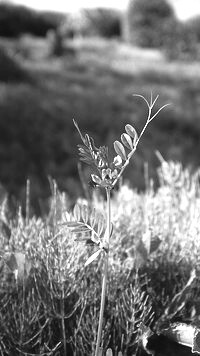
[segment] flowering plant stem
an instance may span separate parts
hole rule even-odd
[[[98,256],[103,254],[103,273],[101,297],[99,320],[95,353],[95,356],[102,356],[103,352],[102,341],[102,331],[106,292],[108,274],[109,252],[109,248],[111,232],[111,210],[110,193],[122,175],[125,169],[128,165],[137,148],[138,144],[148,125],[158,114],[158,113],[169,104],[164,105],[154,113],[152,111],[158,98],[158,94],[154,100],[151,92],[150,102],[141,95],[136,95],[144,100],[148,108],[148,116],[145,124],[139,136],[138,135],[135,129],[132,125],[128,124],[124,127],[126,132],[121,135],[121,142],[117,140],[114,143],[114,148],[117,155],[112,162],[109,161],[108,156],[108,148],[104,146],[97,148],[94,143],[94,140],[87,134],[83,136],[76,122],[74,120],[75,127],[77,128],[83,144],[79,145],[79,152],[81,160],[93,167],[98,174],[91,174],[91,182],[95,188],[97,186],[106,189],[107,202],[106,200],[107,208],[106,227],[103,239],[100,233],[95,235],[95,239],[91,237],[91,242],[98,244],[99,249],[92,254],[85,263],[86,266],[95,260]],[[95,229],[89,227],[85,221],[85,212],[83,215],[84,224],[79,222],[69,222],[67,226],[75,227],[74,232],[88,231],[88,228],[90,232]],[[129,152],[127,155],[127,149]]]
[[[103,322],[103,318],[105,306],[106,289],[107,283],[108,270],[109,254],[109,243],[111,231],[111,213],[110,192],[110,187],[106,187],[106,192],[107,202],[106,200],[107,208],[107,217],[106,221],[107,225],[104,240],[105,245],[107,246],[107,250],[106,254],[104,258],[104,267],[102,285],[101,297],[101,301],[99,319],[98,329],[96,346],[95,355],[96,356],[101,356],[102,354],[102,349],[100,345],[101,343],[102,328]]]

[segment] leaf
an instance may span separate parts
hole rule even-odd
[[[128,135],[132,137],[133,139],[133,145],[135,146],[136,143],[138,139],[138,136],[136,131],[132,125],[128,124],[125,126],[125,129]]]
[[[81,208],[81,212],[82,218],[85,223],[87,223],[89,218],[88,209],[89,208],[85,205],[82,205]]]
[[[79,226],[81,227],[74,228],[72,231],[72,233],[84,233],[92,231],[87,227],[85,226]]]
[[[122,159],[126,161],[126,153],[124,147],[119,141],[115,141],[114,144],[114,148],[116,152]]]
[[[75,239],[75,241],[80,242],[85,242],[87,244],[93,244],[94,246],[94,242],[92,242],[92,241],[88,236],[88,235],[83,236],[81,235],[82,236],[77,236]]]
[[[69,227],[70,228],[74,228],[84,225],[84,223],[75,221],[76,222],[70,221],[66,222],[65,222],[60,225],[65,225]]]
[[[76,221],[80,221],[81,213],[80,206],[77,204],[76,204],[73,211],[73,214]]]
[[[133,145],[131,137],[127,134],[125,133],[124,132],[121,136],[121,140],[124,145],[125,146],[129,149],[131,150],[133,149]]]
[[[78,145],[80,157],[80,160],[83,161],[89,165],[95,165],[95,161],[88,147],[86,147],[82,145]]]
[[[98,236],[93,232],[95,231],[93,231],[90,237],[91,242],[96,244],[99,245],[101,241],[100,240]]]
[[[101,178],[100,180],[99,176],[92,174],[91,175],[92,181],[98,185],[101,185]]]
[[[85,264],[85,268],[87,266],[95,260],[99,255],[102,251],[100,248],[99,250],[98,250],[89,257]]]

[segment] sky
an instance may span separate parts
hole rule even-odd
[[[99,7],[114,8],[122,10],[125,10],[127,6],[129,0],[69,0],[10,0],[6,0],[14,3],[21,4],[40,10],[49,10],[61,12],[75,12],[82,8],[90,8]],[[174,7],[176,14],[179,19],[184,20],[188,18],[196,15],[200,15],[200,0],[168,0]]]

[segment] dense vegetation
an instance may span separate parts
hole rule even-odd
[[[121,19],[122,15],[120,11],[109,9],[100,8],[94,9],[84,9],[79,16],[68,13],[66,14],[43,11],[43,12],[36,11],[24,6],[10,4],[12,3],[0,2],[0,36],[12,38],[16,38],[24,34],[30,34],[35,36],[44,37],[46,36],[49,30],[56,30],[61,27],[64,36],[71,36],[78,31],[84,35],[99,35],[105,37],[119,37],[121,33]]]
[[[49,29],[56,29],[60,23],[64,16],[63,14],[47,12],[38,12],[30,9],[24,6],[10,4],[6,2],[0,2],[0,36],[11,37],[17,37],[25,33],[29,33],[36,36],[45,36]]]
[[[127,16],[129,33],[129,37],[130,41],[136,45],[143,47],[149,47],[156,48],[163,47],[168,36],[170,35],[169,30],[172,25],[176,23],[176,19],[174,11],[172,7],[167,0],[154,0],[150,1],[146,0],[131,0],[129,3],[129,7],[127,12]]]
[[[113,229],[110,248],[109,283],[104,324],[104,348],[112,347],[115,356],[120,349],[125,356],[139,354],[138,343],[140,336],[140,322],[150,325],[151,329],[158,332],[162,326],[175,321],[191,322],[195,325],[199,326],[199,228],[200,200],[199,171],[192,175],[179,164],[163,162],[158,170],[159,182],[159,189],[155,192],[150,181],[146,191],[141,194],[124,184],[118,191],[113,192],[111,204]],[[21,214],[20,208],[17,214],[13,215],[9,207],[6,195],[1,197],[1,210],[0,249],[1,253],[0,272],[1,276],[0,301],[0,355],[16,356],[26,353],[62,355],[90,355],[94,353],[98,319],[102,265],[101,258],[84,268],[84,264],[95,248],[79,239],[66,227],[65,222],[74,219],[75,211],[70,210],[68,195],[59,193],[56,184],[52,181],[52,196],[49,214],[40,219],[30,214],[28,198],[25,218]],[[105,211],[105,200],[96,192],[90,201],[78,199],[78,205],[96,209],[96,216]],[[93,214],[91,209],[89,220]]]
[[[199,36],[200,20],[198,16],[195,17],[183,22],[183,21],[178,20],[174,12],[172,4],[166,0],[155,0],[151,1],[145,0],[130,0],[128,9],[126,13],[125,33],[125,37],[129,42],[135,44],[133,45],[149,48],[159,48],[163,50],[169,59],[173,60],[176,59],[188,60],[199,59],[200,53],[200,45]]]

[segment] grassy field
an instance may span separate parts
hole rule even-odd
[[[119,137],[125,124],[130,123],[139,131],[147,115],[145,104],[138,98],[133,98],[132,93],[142,94],[149,99],[151,91],[155,95],[160,94],[158,105],[171,103],[170,107],[163,111],[147,131],[132,164],[125,174],[130,180],[133,186],[141,189],[145,187],[144,172],[144,163],[147,163],[149,176],[155,177],[155,169],[159,163],[154,151],[158,149],[165,159],[177,160],[192,168],[199,166],[200,162],[199,153],[200,145],[199,141],[200,129],[199,109],[200,99],[199,89],[200,81],[199,63],[168,62],[160,52],[133,48],[119,42],[96,39],[78,39],[70,45],[74,52],[69,50],[60,58],[49,57],[47,45],[44,41],[30,38],[25,38],[16,42],[1,41],[3,45],[16,53],[15,58],[22,71],[18,77],[10,76],[7,81],[2,73],[7,69],[1,66],[0,95],[0,180],[8,191],[23,199],[27,176],[31,178],[31,193],[38,210],[39,208],[38,198],[47,198],[50,192],[47,176],[51,176],[57,180],[60,189],[68,191],[71,197],[76,197],[83,192],[78,182],[76,145],[79,139],[72,122],[73,117],[78,122],[80,127],[95,138],[97,145],[107,144],[112,150],[112,142]]]

